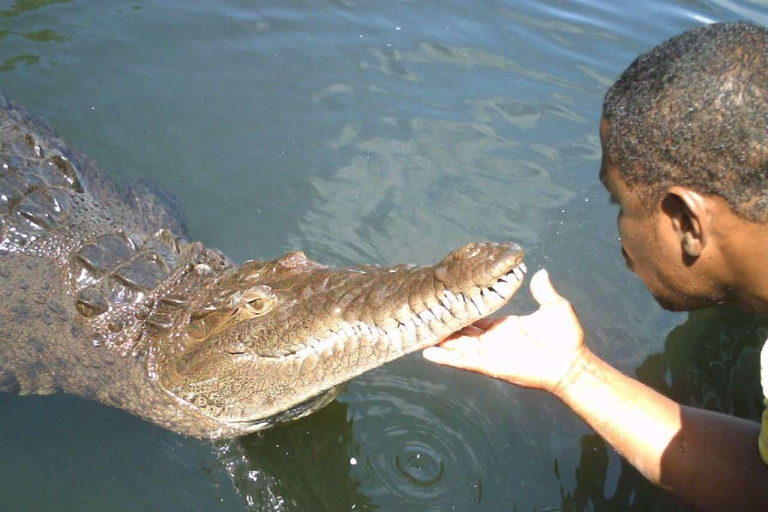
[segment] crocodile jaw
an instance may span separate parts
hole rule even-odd
[[[437,265],[421,268],[406,266],[389,268],[367,267],[331,269],[307,260],[303,255],[292,254],[274,262],[245,264],[239,272],[249,275],[222,283],[247,282],[252,288],[269,289],[277,305],[270,312],[219,331],[158,372],[165,388],[177,398],[224,425],[224,430],[245,433],[261,429],[276,422],[303,416],[326,404],[338,391],[339,385],[367,371],[407,354],[437,343],[452,333],[502,307],[520,287],[525,272],[522,249],[513,244],[471,244],[452,253]],[[283,272],[281,265],[291,267]]]

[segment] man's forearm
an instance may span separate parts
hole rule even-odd
[[[648,479],[699,510],[768,511],[768,468],[760,458],[757,444],[759,424],[712,412],[683,407],[637,381],[626,376],[592,354],[586,354],[555,393],[591,426]]]

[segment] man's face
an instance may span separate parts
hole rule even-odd
[[[611,201],[619,207],[617,222],[621,243],[621,251],[629,268],[638,276],[663,308],[674,311],[684,311],[708,307],[722,300],[718,291],[708,279],[704,279],[695,262],[687,259],[681,244],[679,233],[675,230],[672,217],[661,201],[650,209],[635,189],[629,189],[620,175],[616,164],[604,148],[609,125],[602,119],[600,128],[603,153],[600,175],[601,181],[611,196]]]

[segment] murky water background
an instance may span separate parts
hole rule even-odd
[[[599,159],[597,123],[605,88],[638,53],[687,28],[714,21],[746,19],[768,24],[768,1],[568,1],[221,1],[151,2],[22,0],[0,3],[0,89],[46,119],[75,146],[95,159],[118,183],[148,177],[174,193],[185,208],[190,235],[238,259],[273,258],[288,250],[301,250],[326,264],[432,262],[470,240],[516,240],[528,250],[528,268],[547,267],[560,291],[575,303],[593,348],[620,368],[681,401],[754,418],[760,414],[757,353],[768,324],[733,309],[674,315],[661,311],[620,260],[613,210],[596,178]],[[547,395],[426,363],[416,354],[354,380],[337,402],[306,420],[216,447],[179,437],[119,412],[72,397],[0,397],[0,510],[152,511],[349,511],[670,511],[683,509],[646,483],[568,410]],[[504,312],[532,310],[532,300],[522,291]]]

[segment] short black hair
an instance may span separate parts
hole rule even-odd
[[[660,44],[636,59],[621,75],[606,94],[603,106],[603,116],[609,127],[604,150],[630,189],[638,190],[652,208],[670,186],[681,185],[722,197],[739,216],[751,221],[768,223],[768,30],[749,22],[711,24],[691,29]]]

